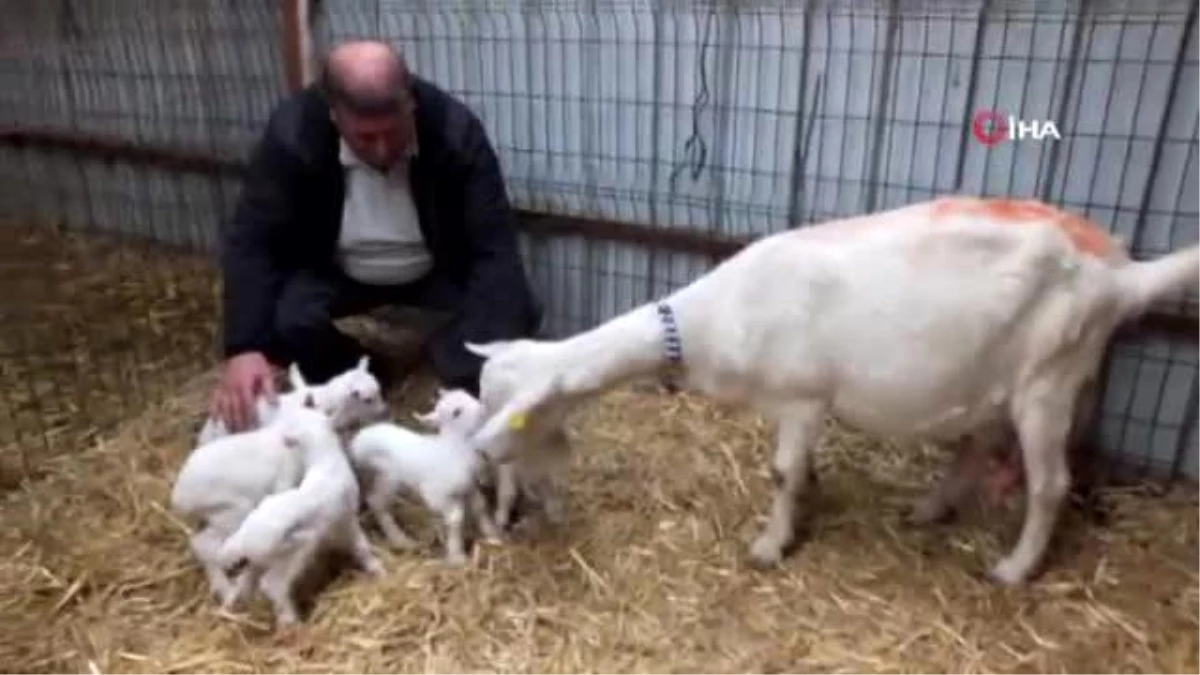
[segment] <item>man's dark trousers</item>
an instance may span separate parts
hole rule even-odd
[[[379,286],[362,284],[337,271],[322,273],[300,270],[285,280],[275,308],[272,344],[266,356],[275,363],[296,363],[307,381],[320,383],[350,368],[367,352],[357,340],[341,331],[332,323],[336,319],[365,312],[388,305],[431,311],[448,315],[425,339],[422,350],[443,386],[464,389],[477,396],[482,359],[467,350],[464,343],[469,338],[464,333],[465,317],[461,315],[464,293],[462,289],[434,271],[412,283],[396,286]],[[525,337],[535,333],[541,321],[541,309],[535,305],[523,324],[487,327],[487,336],[479,341]],[[386,387],[389,378],[378,359],[372,359],[371,369]]]

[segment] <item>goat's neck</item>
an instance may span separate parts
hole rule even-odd
[[[570,395],[589,395],[609,388],[629,379],[651,372],[661,365],[665,356],[663,328],[653,304],[647,304],[620,315],[591,330],[563,340],[556,343],[556,352],[564,390]]]

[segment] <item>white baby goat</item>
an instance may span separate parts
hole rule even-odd
[[[374,576],[384,575],[383,565],[373,553],[357,518],[360,492],[356,478],[330,418],[317,410],[312,394],[308,392],[303,406],[296,409],[281,408],[280,416],[287,416],[281,432],[286,445],[298,455],[306,467],[303,478],[297,487],[268,496],[247,516],[238,529],[224,541],[217,553],[216,561],[226,572],[242,568],[236,583],[235,598],[255,583],[274,606],[278,625],[289,625],[297,622],[298,614],[291,595],[295,581],[311,561],[322,551],[342,551],[349,554],[362,569]]]
[[[289,412],[302,407],[302,399],[282,398],[269,423],[251,431],[224,436],[194,449],[181,467],[172,490],[171,509],[197,528],[191,538],[191,549],[205,569],[212,589],[226,609],[234,604],[240,591],[230,580],[217,560],[217,554],[224,540],[237,529],[248,514],[268,495],[292,488],[300,482],[306,469],[305,458],[291,448],[286,433],[297,420]]]
[[[482,405],[464,390],[441,391],[435,406],[429,413],[417,416],[422,423],[440,430],[435,435],[421,434],[392,423],[378,423],[365,427],[355,435],[350,444],[351,461],[364,481],[365,501],[387,539],[395,548],[412,549],[416,542],[398,526],[389,509],[399,490],[408,489],[419,495],[427,507],[441,515],[445,528],[446,560],[454,565],[466,563],[463,527],[467,512],[473,512],[483,534],[490,539],[499,539],[499,533],[487,512],[486,504],[476,482],[485,459],[469,443],[469,438],[482,422]]]
[[[287,372],[291,391],[281,394],[273,404],[264,396],[259,396],[255,401],[256,426],[270,421],[283,401],[296,400],[306,392],[312,392],[321,408],[332,411],[335,425],[339,431],[345,431],[359,425],[376,421],[387,413],[386,404],[382,397],[379,382],[368,370],[369,357],[363,356],[355,366],[319,385],[311,385],[306,382],[296,363],[290,365]],[[229,434],[224,421],[210,416],[205,422],[199,433],[197,445],[204,445]]]
[[[645,304],[582,334],[560,341],[521,340],[469,346],[486,361],[482,397],[491,415],[475,441],[497,460],[520,450],[519,435],[510,431],[550,410],[551,415],[630,378],[657,370],[665,364],[665,317],[673,316],[682,345],[683,385],[725,402],[750,406],[777,422],[778,437],[772,472],[776,485],[769,521],[749,551],[758,565],[777,564],[794,539],[798,505],[827,413],[846,425],[882,437],[949,441],[1011,423],[1019,436],[1027,482],[1025,523],[1015,547],[988,571],[994,581],[1008,585],[1023,583],[1041,562],[1071,480],[1063,448],[1079,390],[1095,375],[1107,344],[1118,325],[1145,312],[1154,302],[1198,284],[1200,248],[1195,245],[1153,261],[1135,262],[1098,225],[1038,202],[948,197],[886,211],[782,232],[756,241],[660,303]],[[486,391],[504,382],[502,397]]]

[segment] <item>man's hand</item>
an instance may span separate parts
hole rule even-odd
[[[213,397],[210,407],[210,415],[223,421],[229,433],[236,433],[248,429],[255,417],[255,401],[260,394],[273,401],[275,396],[274,376],[271,366],[261,352],[247,352],[230,358],[225,364],[220,383]]]

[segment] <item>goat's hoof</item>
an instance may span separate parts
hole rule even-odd
[[[236,609],[239,598],[240,597],[236,594],[231,593],[219,598],[219,604],[221,611],[229,613],[233,613]]]
[[[986,576],[990,581],[1003,587],[1016,587],[1021,585],[1025,582],[1028,575],[1026,571],[1015,561],[1010,558],[1005,558],[1000,561],[987,572]]]
[[[364,565],[364,571],[370,576],[376,578],[382,578],[386,576],[386,569],[380,560],[376,559],[368,562]]]
[[[749,559],[751,565],[760,569],[766,569],[779,565],[783,559],[783,548],[773,537],[761,536],[750,546]]]
[[[482,543],[492,546],[504,546],[507,542],[507,537],[502,533],[496,532],[494,533],[485,534],[482,539]]]
[[[388,541],[390,547],[395,551],[410,552],[418,548],[418,544],[415,540],[406,538],[389,538]]]

